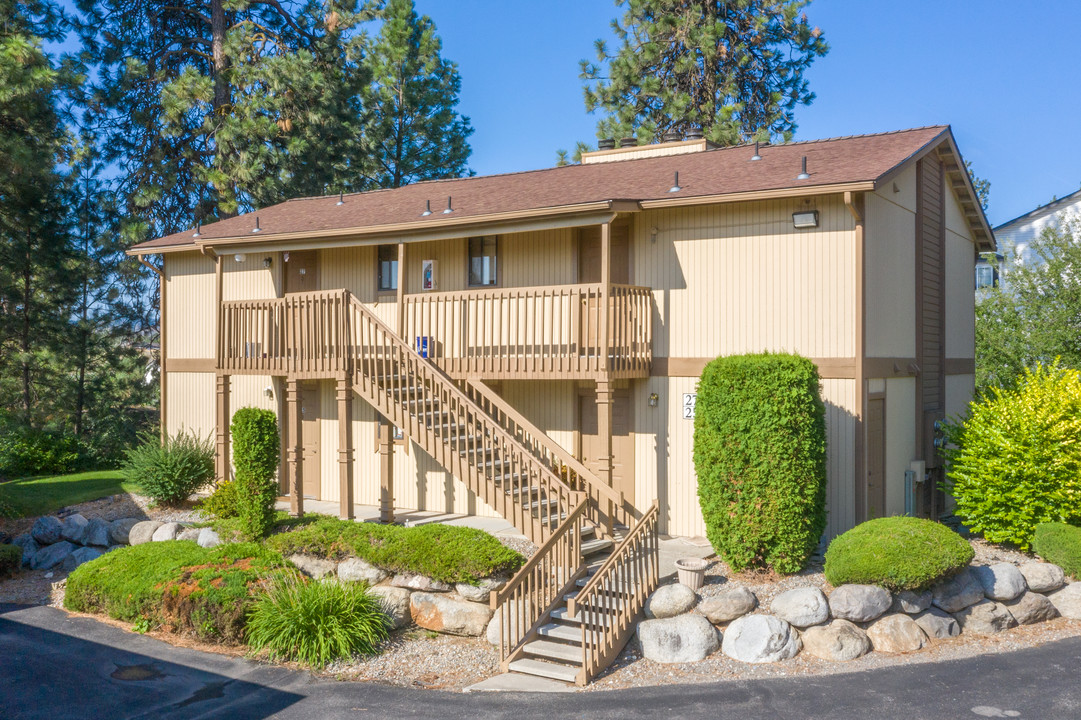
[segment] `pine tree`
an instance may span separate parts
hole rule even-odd
[[[461,83],[456,64],[441,58],[441,42],[431,18],[417,15],[413,0],[389,0],[381,14],[383,24],[368,59],[374,81],[365,96],[365,104],[372,115],[366,130],[366,140],[379,167],[370,179],[372,185],[380,187],[398,187],[419,181],[468,175],[467,161],[471,151],[467,141],[473,131],[468,118],[456,112]]]
[[[598,138],[636,135],[646,142],[672,130],[682,134],[699,127],[709,141],[727,146],[751,139],[790,138],[796,128],[794,108],[814,101],[803,72],[829,49],[819,29],[811,26],[802,10],[810,0],[618,0],[627,7],[624,17],[611,23],[621,45],[613,55],[602,40],[596,42],[597,63],[580,62],[587,111],[606,113],[597,125]]]

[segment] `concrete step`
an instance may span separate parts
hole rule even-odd
[[[568,642],[575,642],[580,643],[582,639],[582,633],[580,627],[571,627],[567,625],[553,623],[549,623],[537,628],[538,635],[547,638],[551,638],[561,640]]]
[[[579,669],[563,665],[532,659],[520,659],[510,663],[508,667],[511,671],[558,680],[569,683],[575,683]]]
[[[615,597],[606,595],[602,595],[597,597],[595,601],[590,603],[590,607],[608,609],[618,609],[624,606],[625,600],[619,597]],[[579,592],[573,592],[564,595],[562,599],[566,601],[578,596]]]
[[[596,539],[583,542],[581,548],[583,557],[589,557],[613,548],[614,544],[613,540],[605,538],[606,539]]]
[[[560,622],[579,625],[583,622],[582,615],[580,610],[573,615],[570,615],[566,607],[561,607],[552,611],[551,616],[552,619]],[[608,625],[609,623],[607,616],[601,616],[600,625]]]
[[[625,594],[629,594],[633,593],[635,586],[631,583],[624,581],[613,582],[612,580],[608,580],[603,583],[604,590],[613,590]],[[583,587],[592,579],[592,573],[586,577],[580,579],[575,583],[579,587]]]
[[[550,659],[566,663],[580,665],[582,658],[582,649],[580,645],[576,646],[560,642],[555,642],[548,640],[535,640],[526,644],[523,649],[527,653],[534,656]]]

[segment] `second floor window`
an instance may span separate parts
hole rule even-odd
[[[487,286],[495,286],[497,282],[497,236],[484,236],[468,238],[468,283],[470,287]]]
[[[377,286],[379,292],[397,291],[398,257],[398,247],[394,245],[380,245],[378,249],[377,276]]]

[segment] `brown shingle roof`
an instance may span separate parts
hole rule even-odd
[[[682,189],[677,197],[686,198],[791,189],[797,192],[819,186],[875,181],[949,131],[947,126],[935,126],[880,134],[845,137],[761,147],[761,162],[748,162],[753,151],[746,146],[716,149],[681,155],[600,163],[469,178],[424,182],[400,188],[345,195],[345,203],[339,206],[337,196],[296,199],[204,226],[199,241],[234,238],[268,241],[281,234],[354,230],[416,222],[430,223],[434,230],[442,221],[618,200],[669,200],[677,196],[668,192],[677,171]],[[195,245],[191,229],[136,245],[132,250],[144,253]],[[797,180],[802,156],[807,156],[810,180]],[[453,198],[454,213],[443,215],[448,195]],[[422,219],[426,201],[430,202],[434,214]],[[261,232],[253,235],[254,215],[258,214]]]

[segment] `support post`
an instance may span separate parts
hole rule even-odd
[[[598,434],[600,442],[600,453],[597,459],[598,465],[598,476],[605,484],[612,486],[613,482],[612,473],[613,456],[612,445],[612,425],[613,391],[609,380],[598,380],[596,385],[598,429]]]
[[[354,519],[354,489],[353,478],[354,474],[352,438],[352,395],[351,380],[348,375],[343,375],[337,379],[337,416],[339,432],[339,447],[338,454],[340,486],[339,490],[340,504],[340,519]]]
[[[386,524],[393,523],[395,519],[394,508],[393,483],[394,448],[393,428],[385,417],[380,416],[379,423],[380,482],[380,521]]]
[[[406,247],[404,242],[399,242],[398,247],[398,263],[397,267],[396,292],[397,311],[398,315],[397,330],[399,337],[404,337],[405,320],[404,303],[404,298],[406,277],[405,273],[406,263]]]
[[[230,464],[229,460],[230,446],[229,426],[230,420],[230,375],[216,374],[216,406],[215,429],[216,438],[215,461],[215,474],[216,482],[220,483],[230,479]]]
[[[610,349],[611,281],[611,222],[606,222],[600,226],[601,232],[601,316],[600,320],[601,371],[607,373],[610,367]]]
[[[302,421],[300,401],[300,382],[294,378],[288,378],[286,386],[287,421],[289,428],[286,464],[287,478],[290,494],[290,514],[295,517],[300,517],[304,514],[303,499],[303,454]]]

